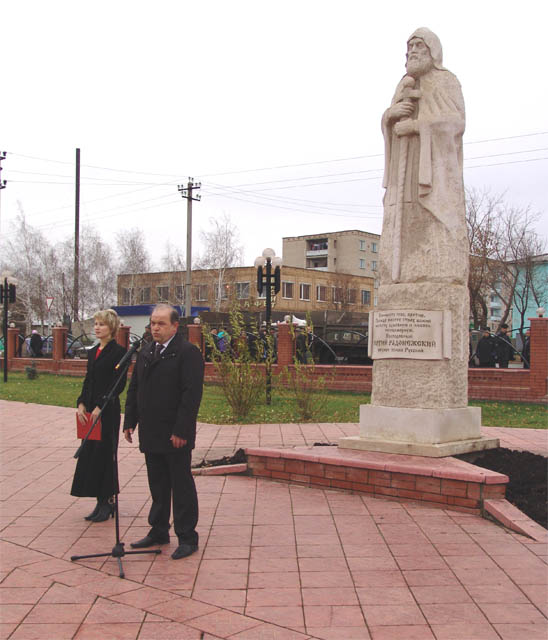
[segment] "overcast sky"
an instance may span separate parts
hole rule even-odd
[[[93,224],[113,247],[116,233],[136,226],[143,230],[154,262],[158,265],[167,239],[185,251],[186,207],[176,188],[190,176],[202,182],[202,201],[194,204],[194,244],[199,252],[199,230],[208,228],[210,219],[228,214],[240,232],[247,265],[269,245],[281,255],[282,237],[348,229],[381,232],[383,145],[380,120],[404,71],[406,40],[418,26],[427,26],[441,38],[445,65],[462,83],[467,112],[464,177],[466,185],[506,194],[507,203],[543,213],[538,230],[548,236],[548,97],[546,31],[548,3],[539,1],[369,2],[362,0],[209,0],[106,0],[3,0],[0,29],[1,54],[0,150],[8,152],[1,177],[9,182],[1,194],[1,233],[8,237],[20,203],[30,224],[44,231],[52,242],[68,237],[74,229],[74,162],[76,146],[82,150],[81,225]]]

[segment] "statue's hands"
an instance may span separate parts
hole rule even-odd
[[[388,115],[390,120],[399,120],[403,118],[408,118],[412,115],[414,110],[414,106],[411,101],[405,101],[399,102],[390,107]]]
[[[397,136],[401,137],[404,136],[408,136],[418,134],[417,120],[404,120],[397,122],[394,126],[394,130]]]

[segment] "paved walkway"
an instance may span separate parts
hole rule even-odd
[[[0,587],[0,638],[45,640],[133,639],[343,640],[498,639],[547,639],[548,546],[511,533],[480,517],[412,504],[401,504],[374,498],[280,484],[248,477],[196,477],[201,507],[199,553],[185,560],[171,561],[172,541],[159,556],[126,556],[123,560],[127,580],[119,580],[117,564],[112,558],[71,563],[71,554],[109,552],[115,541],[112,521],[92,525],[82,519],[94,502],[68,495],[74,467],[74,410],[0,401],[1,428]],[[217,458],[239,446],[291,446],[336,441],[340,436],[357,433],[356,424],[306,425],[200,426],[198,440],[199,453]],[[121,538],[128,543],[146,534],[149,503],[143,457],[136,448],[123,443],[120,448],[121,503]],[[528,434],[519,429],[519,438],[528,439]],[[509,441],[514,430],[503,430]]]

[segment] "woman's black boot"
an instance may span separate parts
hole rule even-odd
[[[108,520],[109,517],[114,516],[114,504],[110,502],[111,498],[99,498],[100,502],[97,514],[92,518],[91,517],[91,522],[102,522]]]
[[[84,519],[88,521],[93,519],[97,514],[100,506],[100,502],[99,498],[97,498],[97,502],[95,507],[91,513],[86,516],[85,517]]]

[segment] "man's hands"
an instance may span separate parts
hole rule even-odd
[[[170,439],[174,448],[180,448],[184,447],[187,443],[187,440],[186,440],[175,435],[171,435]]]
[[[174,448],[182,448],[187,444],[187,440],[186,440],[175,435],[171,435],[170,439]],[[132,443],[133,441],[132,436],[134,432],[134,428],[124,430],[124,437],[127,442]]]

